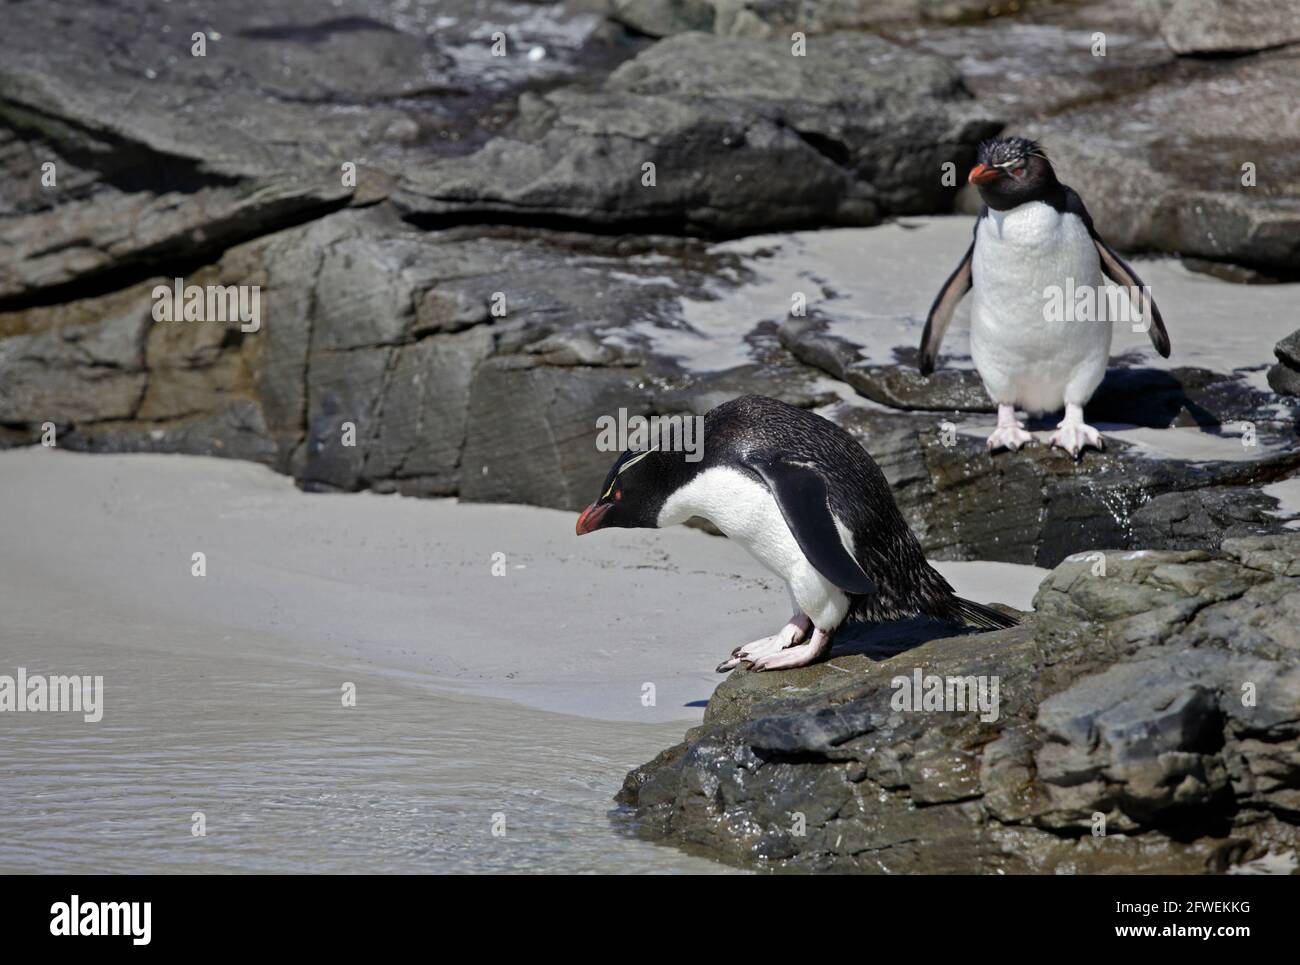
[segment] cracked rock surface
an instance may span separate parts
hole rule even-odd
[[[1295,618],[1300,601],[1300,534],[1225,540],[1217,551],[1101,552],[1066,559],[1044,580],[1024,625],[1011,630],[882,645],[872,631],[858,632],[825,663],[787,673],[733,673],[711,699],[704,723],[683,741],[629,774],[619,797],[639,833],[745,864],[813,870],[952,873],[1213,872],[1272,854],[1293,853],[1299,843],[1300,638]],[[922,676],[997,678],[998,714],[900,705],[894,681]]]

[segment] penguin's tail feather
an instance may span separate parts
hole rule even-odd
[[[992,607],[959,597],[953,596],[955,614],[961,621],[984,630],[997,630],[1018,626],[1020,622],[1017,618],[1002,612]]]

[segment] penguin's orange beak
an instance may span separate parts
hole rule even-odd
[[[969,183],[978,185],[986,183],[998,177],[999,170],[979,162],[970,172],[968,178]]]
[[[581,512],[577,520],[576,527],[576,534],[580,536],[600,528],[601,520],[608,513],[613,503],[593,503]]]

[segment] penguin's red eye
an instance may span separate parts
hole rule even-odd
[[[1013,176],[1020,177],[1024,175],[1025,171],[1025,167],[1016,167],[1013,171]]]
[[[622,495],[621,489],[615,491],[614,496],[615,501],[621,501]]]

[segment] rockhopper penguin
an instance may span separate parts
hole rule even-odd
[[[990,629],[1014,626],[1017,621],[995,609],[957,597],[945,579],[926,562],[921,548],[898,509],[883,474],[865,450],[844,429],[812,413],[766,397],[747,396],[722,404],[705,415],[703,459],[689,463],[682,453],[657,450],[622,453],[611,468],[599,498],[582,512],[575,527],[578,535],[609,527],[664,527],[702,516],[787,583],[795,614],[778,633],[736,648],[717,669],[722,673],[747,660],[759,671],[810,665],[828,653],[833,633],[846,619],[879,622],[926,614],[938,619]]]
[[[988,438],[988,449],[1017,449],[1032,438],[1014,416],[1017,406],[1033,414],[1066,410],[1050,443],[1065,449],[1077,459],[1084,446],[1103,447],[1099,433],[1083,421],[1083,408],[1105,375],[1113,328],[1106,314],[1102,274],[1130,291],[1141,289],[1141,316],[1158,354],[1167,358],[1171,347],[1160,313],[1133,269],[1100,237],[1078,193],[1059,182],[1050,161],[1036,142],[1016,136],[983,142],[968,180],[976,185],[985,203],[975,224],[974,238],[962,261],[942,287],[929,312],[920,347],[920,372],[927,376],[933,369],[938,349],[958,302],[973,287],[970,339],[972,359],[992,400],[998,405],[998,426]],[[1089,286],[1098,309],[1096,320],[1048,320],[1046,307],[1051,286],[1067,291],[1069,280],[1077,292]]]

